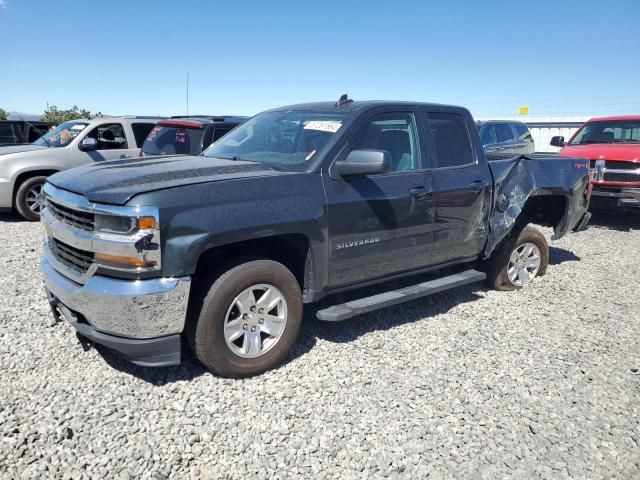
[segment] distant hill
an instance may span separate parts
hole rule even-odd
[[[19,120],[21,119],[29,121],[36,121],[41,119],[42,115],[32,114],[21,112],[14,111],[10,111],[9,113],[8,111],[8,119],[11,120]]]

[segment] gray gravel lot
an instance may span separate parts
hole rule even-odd
[[[475,285],[374,313],[339,324],[322,324],[308,314],[296,349],[283,367],[250,380],[224,380],[208,374],[190,358],[180,367],[153,369],[136,368],[103,349],[83,352],[67,324],[54,324],[42,291],[38,265],[42,227],[3,214],[0,223],[0,478],[340,478],[590,478],[640,478],[640,288],[640,218],[595,217],[596,227],[552,243],[551,262],[547,275],[522,292],[497,292]]]

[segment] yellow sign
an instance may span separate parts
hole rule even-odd
[[[527,106],[520,106],[518,110],[519,114],[522,115],[527,115],[529,112],[529,107]]]

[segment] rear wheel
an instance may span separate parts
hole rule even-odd
[[[493,288],[505,291],[519,289],[530,284],[536,276],[541,276],[545,274],[549,258],[549,248],[545,237],[540,231],[532,227],[526,227],[517,234],[512,234],[487,262],[486,267],[488,281]]]
[[[302,319],[302,299],[299,285],[294,275],[282,264],[269,260],[254,260],[232,267],[213,282],[202,299],[200,309],[187,332],[188,341],[196,357],[211,371],[225,377],[249,377],[273,368],[281,362],[296,341]]]
[[[15,198],[15,207],[18,213],[24,218],[31,221],[38,221],[40,218],[40,205],[39,198],[46,180],[47,176],[36,176],[23,181],[18,188]]]

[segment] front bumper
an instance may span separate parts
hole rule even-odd
[[[83,339],[102,345],[121,354],[124,358],[133,363],[145,367],[158,367],[176,365],[181,363],[181,336],[178,334],[149,339],[133,339],[104,334],[98,331],[90,325],[83,322],[83,319],[73,312],[50,293],[48,290],[47,294],[54,316],[60,321],[67,321]]]
[[[119,351],[137,364],[161,364],[165,365],[179,363],[179,338],[184,328],[189,296],[190,284],[190,277],[172,278],[162,278],[147,280],[123,280],[97,276],[93,276],[83,285],[73,282],[55,270],[44,256],[41,261],[41,268],[49,301],[54,309],[58,308],[64,316],[80,334],[96,342]],[[177,340],[177,362],[173,356],[170,363],[141,359],[149,357],[148,352],[154,353],[151,357],[162,356],[162,349],[171,346],[174,350],[165,354],[174,354]],[[153,350],[152,346],[157,347],[160,351]],[[167,340],[171,336],[176,338]]]
[[[607,188],[595,185],[592,194],[592,202],[595,202],[607,205],[611,207],[626,208],[640,208],[640,188],[624,188]]]

